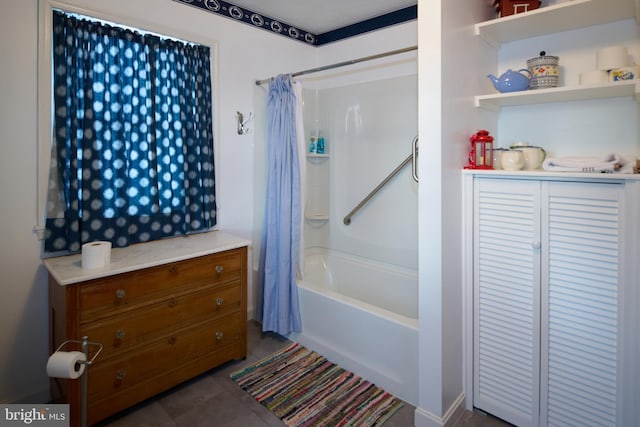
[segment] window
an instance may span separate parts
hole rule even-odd
[[[210,52],[207,46],[165,38],[53,10],[53,132],[46,221],[45,252],[79,251],[83,243],[99,240],[110,240],[115,247],[211,229],[216,223],[215,181],[213,151],[211,75]]]

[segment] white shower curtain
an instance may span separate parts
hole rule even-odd
[[[307,194],[306,190],[307,186],[306,161],[307,145],[305,135],[303,115],[303,102],[302,83],[298,81],[293,83],[294,87],[294,92],[296,99],[296,124],[300,178],[300,195],[301,205],[300,228],[300,234],[297,272],[298,278],[302,279],[304,272],[304,256],[305,252],[304,235],[305,212],[307,200]]]
[[[303,196],[305,151],[299,144],[304,142],[304,130],[302,125],[301,88],[293,84],[290,77],[280,75],[270,82],[268,98],[268,113],[269,123],[267,145],[268,162],[266,199],[259,275],[262,298],[261,310],[262,326],[263,331],[272,331],[285,335],[291,332],[301,332],[302,327],[299,309],[296,279],[301,272],[302,258],[302,239],[304,200]]]

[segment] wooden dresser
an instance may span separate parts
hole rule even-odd
[[[112,261],[109,267],[93,270],[81,269],[79,255],[44,260],[49,273],[50,321],[50,348],[52,353],[64,340],[78,340],[87,335],[89,342],[102,343],[103,349],[88,370],[87,420],[90,425],[225,362],[246,357],[247,281],[247,242],[215,231],[188,237],[179,237],[112,250]],[[51,394],[55,402],[66,402],[71,404],[71,425],[80,425],[81,380],[51,379]]]

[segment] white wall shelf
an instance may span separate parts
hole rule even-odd
[[[497,46],[503,43],[541,35],[587,27],[593,25],[601,24],[634,18],[640,23],[640,9],[636,6],[637,0],[572,0],[565,2],[541,8],[524,13],[490,20],[475,25],[475,34],[481,37],[492,45]]]
[[[629,96],[635,96],[636,100],[640,100],[640,80],[627,80],[600,84],[529,90],[517,92],[503,93],[475,96],[475,106],[498,112],[502,106],[507,106],[528,105],[541,103],[562,102],[606,98],[611,98]]]
[[[330,155],[326,154],[308,153],[307,156],[308,159],[325,159],[330,157],[328,156]]]

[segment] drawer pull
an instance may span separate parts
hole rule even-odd
[[[123,299],[126,295],[126,291],[123,289],[118,289],[117,291],[116,289],[115,295],[117,299]]]
[[[215,269],[218,274],[222,273],[223,271],[223,266],[221,265],[217,265]]]
[[[121,330],[117,330],[115,336],[117,340],[123,340],[125,336],[125,331]]]
[[[222,297],[218,297],[217,299],[216,297],[216,305],[218,306],[222,306],[224,302],[224,299]]]
[[[168,344],[170,345],[174,345],[176,343],[177,339],[176,337],[171,337],[170,339],[169,337]]]
[[[215,334],[216,339],[218,340],[222,340],[224,336],[223,332],[221,331],[217,331]]]
[[[176,300],[172,298],[170,301],[169,299],[168,306],[172,308],[176,306],[177,305],[177,301]]]
[[[125,378],[126,374],[127,373],[123,370],[118,370],[116,374],[116,379],[117,381],[121,381]]]
[[[173,265],[169,267],[169,272],[173,274],[177,272],[178,269],[177,268],[175,265]]]

